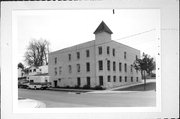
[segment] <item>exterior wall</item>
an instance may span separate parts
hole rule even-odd
[[[95,76],[94,61],[94,41],[90,41],[81,45],[78,45],[70,48],[66,48],[66,49],[54,52],[49,54],[49,73],[52,84],[54,85],[53,81],[57,81],[59,87],[60,86],[64,87],[67,86],[76,86],[77,84],[77,77],[80,77],[81,79],[81,83],[80,87],[82,87],[87,84],[86,78],[89,77],[91,78],[91,87],[94,87],[96,84],[94,74]],[[86,69],[86,63],[89,62],[90,64],[90,72],[87,72]],[[72,72],[70,73],[69,74],[68,65],[71,65],[72,67]],[[90,56],[91,57],[86,57],[86,50],[89,50]],[[80,72],[77,72],[77,64],[80,64]],[[80,59],[77,59],[77,52],[80,52]],[[68,54],[71,54],[71,61],[69,61],[68,56]],[[60,74],[59,71],[59,67],[62,67],[62,71]],[[53,68],[57,68],[57,75],[55,75],[55,69]],[[57,64],[55,64],[55,57],[57,57]],[[89,48],[84,48],[87,47]]]
[[[136,72],[136,71],[133,67],[131,73],[131,66],[135,60],[137,55],[138,59],[140,56],[140,51],[137,50],[127,46],[114,41],[111,42],[102,45],[98,45],[101,46],[103,49],[103,53],[102,55],[98,55],[98,48],[96,48],[96,64],[98,65],[98,61],[101,60],[103,61],[103,71],[99,71],[98,67],[96,69],[97,78],[99,81],[99,76],[103,76],[104,80],[104,87],[108,88],[115,87],[119,86],[124,85],[141,82],[140,72]],[[110,71],[107,70],[107,63],[108,59],[110,62]],[[117,70],[113,71],[113,62],[117,63],[116,64],[116,69]],[[107,47],[110,47],[110,53],[108,56],[107,51]],[[115,50],[115,56],[111,55],[113,54],[112,51],[113,47]],[[126,63],[127,65],[127,72],[125,72],[125,68],[124,64]],[[111,81],[109,83],[107,77],[109,76],[111,77]],[[121,72],[119,69],[119,63],[121,63]],[[124,52],[126,52],[126,59],[124,59]],[[116,76],[116,80],[114,83],[113,78],[115,76]],[[127,78],[127,82],[125,82],[125,75]],[[133,77],[133,81],[131,81],[131,77]],[[119,77],[121,76],[121,82],[119,78]],[[138,78],[138,82],[136,80],[137,76]]]
[[[50,76],[28,76],[28,80],[31,81],[33,80],[33,82],[38,83],[43,83],[47,81],[48,82],[50,82],[49,77]]]
[[[45,66],[41,66],[37,68],[35,67],[30,67],[29,70],[29,75],[33,75],[40,74],[48,73],[48,66],[46,64]]]
[[[82,87],[87,84],[87,77],[90,77],[90,87],[94,87],[100,85],[100,81],[99,77],[103,75],[103,84],[102,86],[106,88],[110,88],[119,86],[124,85],[141,82],[140,72],[137,73],[133,67],[131,73],[131,66],[135,60],[137,55],[138,59],[140,56],[140,51],[112,40],[111,39],[111,35],[105,32],[101,33],[95,34],[95,40],[64,49],[58,51],[52,52],[48,55],[49,57],[49,71],[50,80],[52,84],[53,87],[57,86],[64,87],[68,86],[73,87],[78,85],[77,78],[77,77],[81,77],[81,82],[80,87]],[[98,65],[99,60],[103,60],[103,70],[99,71],[99,63]],[[86,63],[89,62],[90,64],[90,72],[86,72]],[[107,70],[107,63],[108,59],[110,62],[110,71]],[[86,50],[90,50],[90,57],[86,57]],[[113,62],[116,62],[116,71],[113,71]],[[98,47],[102,47],[102,53],[100,56],[99,53]],[[77,72],[77,64],[80,64],[80,72]],[[124,67],[125,62],[127,65],[127,72],[125,72]],[[77,52],[81,53],[80,54],[80,59],[77,59]],[[69,72],[69,65],[71,65],[72,71],[73,72]],[[110,54],[107,54],[107,47],[111,48],[109,49]],[[115,56],[113,56],[112,50],[115,49]],[[119,63],[121,63],[121,71],[119,71]],[[111,76],[111,80],[109,82],[107,76]],[[115,75],[116,77],[116,81],[112,80]],[[69,62],[69,54],[71,54],[71,59]],[[124,52],[126,52],[126,58],[124,58]],[[120,82],[119,80],[120,75],[122,78]],[[127,77],[127,81],[125,81],[125,77]],[[59,68],[59,67],[61,67],[61,73]],[[131,77],[133,77],[133,79],[131,82]],[[136,81],[137,76],[138,77],[138,81]]]

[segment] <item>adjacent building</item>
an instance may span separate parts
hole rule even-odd
[[[94,40],[77,45],[60,50],[49,53],[49,74],[51,83],[53,87],[67,87],[65,86],[73,87],[77,86],[79,87],[88,86],[90,87],[101,86],[105,88],[110,88],[129,84],[142,82],[141,81],[140,73],[133,68],[132,65],[136,58],[140,58],[140,51],[131,47],[125,45],[112,40],[111,41],[111,36],[113,33],[103,21],[102,21],[94,33],[95,35],[95,40]]]
[[[28,73],[27,80],[30,82],[39,83],[43,83],[50,82],[48,72],[48,65],[46,65],[37,67],[33,66],[28,68]]]

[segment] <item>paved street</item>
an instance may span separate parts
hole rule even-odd
[[[33,90],[23,89],[19,89],[19,94],[18,92],[19,97],[21,97],[33,99],[41,101],[45,103],[47,108],[50,107],[134,107],[151,106],[155,106],[156,102],[156,95],[155,91],[130,91],[124,92],[126,91],[116,91],[109,93],[84,93],[78,94],[71,92],[54,91],[46,90]]]

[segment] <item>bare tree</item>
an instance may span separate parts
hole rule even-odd
[[[41,39],[39,40],[33,40],[30,42],[28,48],[27,46],[27,51],[25,53],[25,62],[30,66],[37,66],[35,67],[41,66],[47,64],[48,64],[48,60],[49,46],[49,42],[46,40]]]

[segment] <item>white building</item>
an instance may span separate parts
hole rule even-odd
[[[84,43],[70,47],[64,49],[49,53],[49,72],[50,80],[54,87],[58,86],[63,87],[69,86],[71,87],[80,86],[78,87],[88,86],[93,87],[97,86],[101,86],[105,88],[109,88],[135,83],[141,82],[140,73],[135,70],[132,66],[133,62],[135,61],[136,57],[140,58],[140,51],[112,40],[111,41],[111,36],[112,32],[103,21],[94,32],[95,36],[95,40]]]
[[[46,82],[50,82],[48,72],[48,65],[43,65],[45,66],[35,67],[33,66],[28,69],[29,75],[28,73],[27,80],[29,80],[31,82],[37,82],[41,83]]]

